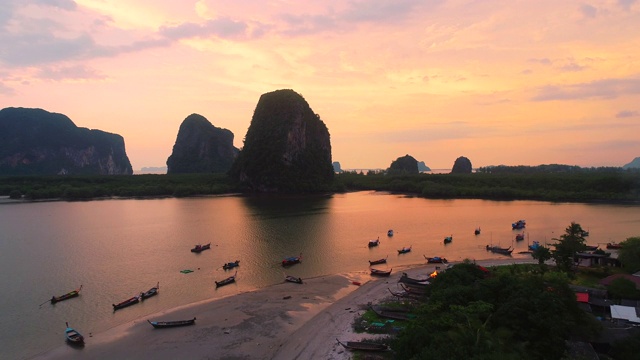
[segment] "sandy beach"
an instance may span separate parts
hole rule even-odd
[[[324,276],[305,280],[304,284],[284,283],[225,298],[200,302],[165,311],[121,325],[100,333],[90,334],[87,329],[78,329],[85,337],[85,347],[77,348],[64,344],[57,348],[34,357],[36,359],[245,359],[350,359],[350,353],[337,343],[336,339],[350,341],[373,336],[368,334],[355,334],[351,326],[356,316],[364,311],[363,306],[370,302],[376,303],[390,296],[387,288],[394,290],[403,271],[414,277],[424,277],[435,270],[436,264],[422,265],[395,269],[389,278],[375,278],[370,276],[368,270],[357,273]],[[166,321],[190,319],[194,317],[198,320],[194,326],[164,329],[154,329],[147,321]],[[477,261],[480,265],[487,266],[536,262],[531,259],[506,259]]]

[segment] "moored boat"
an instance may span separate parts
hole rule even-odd
[[[66,326],[65,335],[66,341],[70,343],[71,344],[79,345],[84,343],[84,338],[78,331],[74,329],[69,326],[68,322],[67,321]]]
[[[539,241],[532,241],[534,242],[530,245],[528,245],[528,249],[532,251],[534,251],[541,247],[542,246]]]
[[[114,311],[139,303],[141,296],[139,295],[130,298],[117,304],[112,304],[113,308]]]
[[[389,229],[387,233],[388,238],[389,237],[392,237],[394,235],[394,231],[391,229]]]
[[[387,257],[376,260],[370,261],[372,260],[369,260],[370,266],[373,265],[382,264],[387,262],[388,254]]]
[[[415,318],[416,316],[413,314],[408,313],[405,311],[392,311],[384,310],[377,308],[373,306],[370,306],[370,308],[378,317],[396,320],[410,320]]]
[[[423,255],[423,256],[427,261],[427,263],[441,263],[445,264],[449,261],[445,258],[441,257],[426,257],[426,255]]]
[[[336,339],[338,343],[348,350],[357,351],[357,350],[364,351],[374,351],[378,352],[387,351],[390,349],[387,345],[367,342],[361,342],[353,341],[341,342],[340,340]]]
[[[373,268],[370,269],[371,275],[378,276],[390,276],[392,269],[386,270],[381,270]]]
[[[211,248],[211,243],[209,243],[204,245],[200,244],[195,245],[194,248],[191,249],[191,252],[195,252],[198,253]]]
[[[154,321],[146,320],[155,328],[164,328],[179,327],[183,326],[194,325],[195,323],[196,317],[192,318],[194,319],[183,320],[171,321]]]
[[[423,279],[413,278],[409,277],[407,273],[403,272],[399,280],[397,281],[399,282],[407,284],[413,284],[421,286],[426,285],[428,285],[429,281],[429,278]]]
[[[151,288],[145,292],[141,293],[140,295],[140,299],[143,300],[154,296],[158,294],[159,290],[159,281],[156,286]]]
[[[379,245],[380,243],[379,237],[378,239],[373,240],[369,240],[368,245],[368,247],[374,247]]]
[[[526,227],[526,221],[524,220],[519,220],[513,223],[512,224],[512,229],[516,230],[518,229],[522,229]]]
[[[486,245],[486,250],[491,252],[500,254],[504,255],[508,255],[510,256],[513,251],[513,248],[509,247],[510,248],[502,248],[502,247]]]
[[[516,234],[515,239],[517,241],[521,241],[525,239],[525,237],[524,233],[518,233],[520,234]]]
[[[401,249],[397,250],[399,254],[402,254],[410,252],[412,248],[412,246],[408,247],[404,247]]]
[[[234,261],[236,262],[231,262],[225,263],[222,268],[226,270],[234,268],[239,266],[239,260]]]
[[[214,281],[216,285],[216,288],[222,286],[230,284],[234,282],[237,274],[237,270],[234,275],[224,279],[220,281]]]
[[[481,231],[480,227],[479,227],[475,229],[474,234],[474,235],[478,235],[482,232]]]
[[[295,277],[290,275],[286,275],[285,277],[285,281],[290,282],[301,284],[303,284],[303,282],[302,278],[298,277]]]
[[[297,257],[289,257],[282,260],[282,266],[290,266],[301,262],[302,257],[302,253]]]
[[[60,296],[53,296],[50,300],[51,304],[54,304],[58,302],[62,301],[79,296],[79,294],[82,288],[82,284],[79,288]]]
[[[452,241],[452,236],[449,236],[445,237],[443,241],[445,245],[446,244],[453,242]]]
[[[619,249],[623,246],[621,244],[615,243],[610,243],[612,242],[606,244],[606,246],[607,249]]]

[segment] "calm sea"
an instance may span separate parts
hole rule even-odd
[[[367,272],[369,261],[389,256],[388,267],[425,263],[423,256],[442,256],[452,260],[502,258],[485,250],[487,244],[515,246],[514,259],[531,255],[515,253],[526,250],[528,242],[536,240],[544,242],[560,236],[573,220],[590,231],[588,244],[605,244],[640,235],[640,206],[534,202],[529,201],[431,200],[374,192],[357,192],[317,197],[229,196],[182,199],[117,200],[77,202],[0,203],[0,284],[3,294],[0,298],[0,332],[2,359],[23,359],[61,345],[66,321],[84,333],[95,333],[162,310],[198,301],[226,296],[282,282],[284,273],[280,263],[283,258],[302,254],[303,262],[286,270],[288,274],[305,278],[336,273]],[[111,305],[131,297],[154,286],[158,281],[160,285],[160,294],[139,304],[114,312]],[[216,289],[214,282],[230,275],[221,268],[224,263],[240,259],[236,284]],[[46,301],[80,286],[84,287],[79,297],[52,305]],[[513,243],[517,231],[511,230],[511,223],[521,218],[527,221],[524,241]],[[196,254],[189,251],[195,244],[212,242],[212,249]],[[398,256],[397,249],[412,245],[412,252]],[[368,241],[380,237],[380,247],[368,248]],[[453,243],[443,245],[445,236],[453,236]],[[482,227],[481,236],[473,235],[476,227]],[[388,228],[396,233],[392,238],[387,237]],[[185,269],[194,270],[188,274],[180,273]]]

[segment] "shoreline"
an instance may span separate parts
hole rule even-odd
[[[93,334],[78,329],[85,337],[86,347],[76,348],[65,344],[32,357],[32,359],[86,359],[137,359],[144,358],[171,359],[188,357],[194,359],[218,358],[237,359],[278,359],[315,358],[341,360],[349,359],[350,353],[336,342],[336,337],[342,341],[349,341],[376,336],[369,334],[354,334],[351,325],[363,306],[370,302],[378,302],[390,297],[387,289],[395,286],[403,271],[412,276],[425,276],[443,264],[416,264],[400,268],[388,278],[372,278],[368,271],[321,276],[305,280],[305,284],[282,283],[218,299],[206,300],[169,309],[125,323],[99,333]],[[168,321],[189,319],[196,317],[196,325],[169,329],[154,329],[147,321]],[[532,259],[476,260],[482,266],[510,265],[518,263],[537,263]]]

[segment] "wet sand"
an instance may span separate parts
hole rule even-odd
[[[33,358],[40,359],[233,359],[349,359],[351,354],[336,342],[336,337],[342,341],[351,341],[373,336],[368,334],[354,334],[352,324],[356,316],[364,311],[363,306],[370,302],[376,303],[389,297],[388,287],[394,290],[403,271],[414,277],[424,277],[435,270],[436,264],[425,264],[396,270],[389,278],[375,278],[370,276],[368,270],[357,273],[325,276],[305,280],[304,284],[284,283],[220,299],[209,300],[183,306],[148,316],[90,336],[81,329],[77,329],[85,336],[85,347],[77,348],[65,344]],[[164,329],[155,329],[147,321],[166,321],[191,319],[196,316],[196,325]],[[482,266],[505,265],[516,263],[535,263],[532,259],[481,260],[476,262]]]

